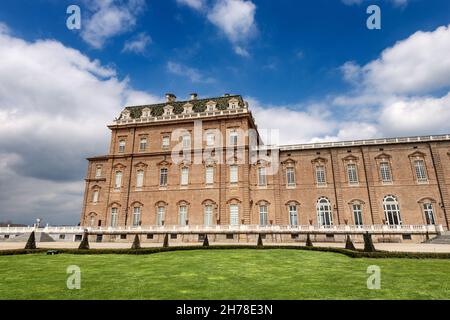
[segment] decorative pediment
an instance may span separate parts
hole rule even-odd
[[[228,101],[229,109],[237,109],[239,106],[239,100],[237,98],[233,98]]]
[[[130,204],[130,208],[136,207],[139,206],[137,207],[142,207],[145,205],[141,202],[139,201],[135,201]]]
[[[380,160],[387,160],[391,159],[391,156],[390,155],[385,153],[382,153],[378,155],[375,158],[375,159]]]
[[[174,107],[170,105],[166,105],[166,107],[165,105],[163,109],[164,111],[164,115],[172,115],[173,113],[173,111]]]
[[[210,199],[207,199],[203,201],[202,204],[203,205],[212,205],[216,208],[217,208],[217,204],[214,200]]]
[[[111,207],[121,207],[121,204],[118,202],[115,201],[113,202],[108,206]]]
[[[259,206],[264,205],[269,206],[270,204],[270,202],[266,200],[260,200],[256,202],[255,205]]]
[[[164,207],[168,206],[168,203],[164,201],[158,201],[155,203],[155,207],[159,207],[163,206]]]
[[[170,166],[171,164],[170,162],[164,159],[164,160],[161,161],[156,164],[159,166]]]
[[[437,201],[429,197],[425,197],[421,199],[417,202],[421,204],[426,203],[430,203],[434,204],[438,202]]]
[[[241,201],[239,199],[235,198],[230,198],[227,202],[227,204],[237,204],[239,203],[240,205]]]
[[[148,167],[148,164],[147,164],[143,162],[139,162],[134,165],[134,166],[138,168],[144,168]]]
[[[193,111],[193,105],[191,103],[187,103],[183,105],[184,109],[184,113],[192,113]]]
[[[353,155],[349,155],[345,157],[342,160],[345,162],[354,162],[358,161],[358,157],[357,157]]]
[[[118,163],[114,165],[113,168],[116,169],[123,169],[127,167],[125,165],[121,163]]]
[[[289,201],[288,201],[284,204],[287,206],[293,205],[298,206],[301,204],[296,200],[291,200]]]
[[[129,110],[126,109],[122,111],[121,114],[122,119],[128,119],[130,118],[130,114],[131,114]]]
[[[186,167],[191,165],[192,163],[192,161],[188,159],[184,158],[179,164],[180,167]]]
[[[185,200],[181,200],[177,202],[177,206],[188,206],[191,204],[187,201]]]
[[[216,165],[217,161],[217,160],[213,158],[209,158],[207,159],[206,159],[202,162],[207,166],[212,166]]]
[[[314,165],[314,163],[320,164],[323,164],[328,162],[328,160],[322,157],[318,157],[316,158],[311,161]]]
[[[347,203],[350,205],[356,204],[363,205],[366,203],[363,200],[357,199],[353,199]]]
[[[409,158],[421,159],[425,158],[426,154],[422,152],[418,151],[415,151],[415,152],[409,155]]]
[[[270,162],[264,159],[259,159],[252,165],[257,166],[261,166],[265,167],[266,166],[270,166]]]
[[[294,166],[297,162],[297,161],[291,158],[288,158],[280,163],[284,166]]]

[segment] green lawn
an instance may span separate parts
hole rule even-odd
[[[376,259],[354,259],[335,253],[277,249],[271,250],[242,250],[180,251],[138,256],[132,255],[72,255],[68,254],[48,256],[42,254],[9,256],[0,256],[0,299],[386,299],[450,299],[450,260]],[[70,265],[78,265],[81,269],[81,290],[69,290],[66,286],[66,268]],[[368,290],[366,283],[368,276],[367,267],[371,265],[378,265],[381,269],[381,290]]]

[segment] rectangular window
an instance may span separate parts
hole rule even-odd
[[[139,188],[143,187],[144,177],[144,172],[143,170],[139,170],[137,171],[136,182],[136,188]]]
[[[181,170],[181,185],[188,185],[189,173],[189,168],[185,167],[184,166]]]
[[[125,140],[120,140],[119,143],[119,153],[124,153],[125,151],[125,147],[126,143]]]
[[[147,147],[147,138],[141,138],[140,141],[140,151],[145,151]]]
[[[122,177],[122,173],[121,171],[117,171],[115,175],[115,189],[120,189],[121,187]]]
[[[168,169],[166,168],[161,168],[160,171],[160,186],[167,186],[168,178]]]
[[[261,205],[260,208],[260,224],[261,226],[265,226],[268,225],[268,207],[265,205]]]
[[[358,184],[359,181],[358,180],[357,168],[356,164],[348,164],[347,167],[348,180],[350,184]]]
[[[186,225],[187,215],[187,206],[180,206],[179,209],[179,225],[184,226]]]
[[[111,211],[111,227],[115,227],[117,226],[117,222],[118,208],[112,208]]]
[[[317,166],[315,172],[316,170],[316,180],[318,185],[324,185],[326,184],[325,167],[321,165],[319,166]]]
[[[238,183],[238,166],[236,165],[231,165],[230,168],[230,183]]]
[[[358,226],[363,226],[362,209],[361,205],[359,204],[353,204],[352,209],[353,209],[354,221],[355,225]]]
[[[294,168],[292,167],[290,167],[286,169],[286,173],[287,183],[288,186],[295,186],[296,182],[295,181],[295,175]]]
[[[189,134],[182,136],[182,140],[183,148],[185,149],[189,149],[191,147],[191,143],[190,136]]]
[[[387,162],[384,162],[380,163],[380,173],[382,181],[386,183],[392,182],[392,177],[391,173],[390,164]]]
[[[169,148],[170,146],[170,137],[168,136],[163,136],[162,141],[162,148],[165,149]]]
[[[425,182],[428,180],[425,168],[425,164],[423,160],[418,160],[416,161],[415,162],[415,169],[417,180],[417,181],[421,182]]]
[[[259,168],[258,169],[258,182],[259,186],[266,186],[266,168],[262,167],[261,167]]]
[[[102,169],[100,166],[96,168],[96,172],[95,176],[96,178],[100,178],[102,174]]]
[[[134,207],[133,214],[133,226],[136,227],[140,225],[141,219],[141,208],[139,207]]]
[[[236,226],[234,225],[239,225],[239,210],[238,205],[234,204],[230,205],[230,225]]]
[[[214,133],[207,133],[206,138],[206,145],[209,146],[214,146],[215,144],[215,137]]]
[[[209,166],[207,167],[206,168],[206,174],[205,172],[206,177],[205,178],[206,184],[213,184],[214,182],[214,167],[210,166]]]
[[[231,132],[229,136],[230,146],[237,146],[238,142],[238,133],[236,132]]]

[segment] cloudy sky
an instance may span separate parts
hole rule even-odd
[[[32,224],[37,216],[54,225],[79,223],[87,156],[106,154],[108,147],[109,132],[106,127],[126,105],[161,101],[165,92],[174,92],[180,99],[192,92],[198,92],[200,96],[217,96],[226,92],[242,94],[250,104],[259,127],[280,129],[281,141],[286,144],[316,141],[450,133],[450,2],[446,0],[290,0],[154,0],[70,0],[1,0],[0,10],[0,221]],[[382,30],[367,30],[367,5],[375,3],[381,7]],[[66,26],[68,6],[74,4],[81,8],[81,30],[69,30]]]

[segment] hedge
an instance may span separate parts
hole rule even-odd
[[[162,247],[135,249],[91,249],[87,250],[81,249],[57,249],[60,253],[71,254],[128,254],[132,255],[151,254],[166,252],[177,251],[208,250],[236,250],[243,249],[266,250],[280,249],[295,250],[304,250],[324,252],[329,252],[343,254],[352,258],[398,258],[421,259],[450,259],[450,253],[424,253],[402,252],[389,252],[385,251],[367,252],[360,250],[353,251],[341,248],[317,247],[293,246],[264,246],[260,247],[252,245],[244,245],[240,246],[232,245],[220,245],[215,246],[198,246],[168,247],[166,248]],[[43,253],[53,249],[50,248],[41,248],[33,250],[20,249],[6,250],[0,250],[0,256]]]

